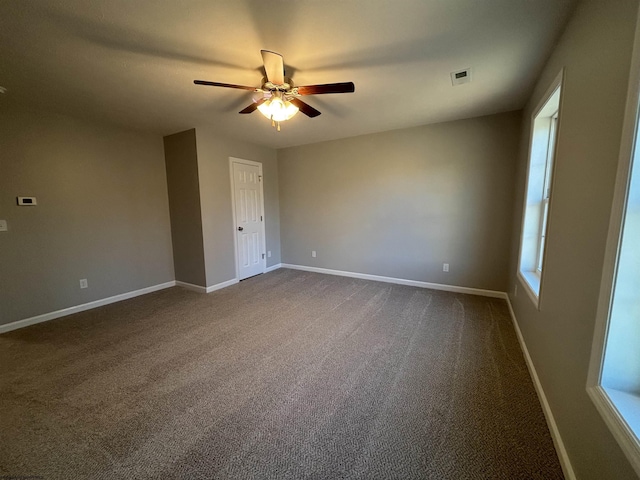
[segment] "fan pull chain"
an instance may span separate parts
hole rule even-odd
[[[278,132],[282,131],[281,130],[280,126],[280,122],[274,120],[273,116],[271,116],[272,123],[272,127],[276,127]]]

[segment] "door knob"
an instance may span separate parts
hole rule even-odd
[[[241,225],[239,228],[238,226],[238,231],[243,231],[243,227]]]

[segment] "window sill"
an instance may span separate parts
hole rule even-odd
[[[625,420],[630,429],[634,434],[637,440],[640,439],[640,394],[636,394],[610,388],[606,387],[602,387],[615,407]]]
[[[587,387],[587,391],[602,417],[638,475],[640,475],[640,440],[638,436],[640,429],[640,394],[634,394],[600,386]]]
[[[533,302],[537,309],[539,307],[539,297],[541,278],[539,273],[535,271],[519,271],[519,276],[524,287],[528,295]]]

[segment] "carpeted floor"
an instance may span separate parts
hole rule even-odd
[[[563,479],[549,433],[503,300],[281,269],[207,295],[174,288],[0,335],[0,477],[29,475],[47,479],[172,479]]]

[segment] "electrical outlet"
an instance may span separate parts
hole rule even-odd
[[[88,288],[88,283],[87,279],[80,279],[80,287],[81,289],[85,289]]]
[[[271,251],[268,251],[267,256],[270,258],[272,255]]]
[[[443,263],[443,272],[449,272],[449,264],[447,263]]]
[[[7,231],[8,229],[7,221],[5,220],[0,220],[0,231]]]
[[[316,251],[314,251],[316,250],[312,251],[312,256],[314,259],[317,255],[316,256]]]

